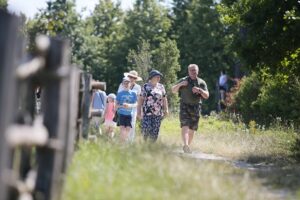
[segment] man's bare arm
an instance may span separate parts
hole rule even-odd
[[[189,85],[188,84],[188,82],[187,81],[183,81],[178,83],[173,86],[172,85],[171,91],[172,89],[172,93],[177,93],[179,91],[180,87],[185,86]]]

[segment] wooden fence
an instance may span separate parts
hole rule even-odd
[[[68,41],[57,38],[51,38],[44,36],[36,37],[36,49],[35,56],[25,62],[21,63],[22,58],[24,58],[23,49],[24,43],[19,34],[19,19],[0,10],[0,138],[0,199],[6,200],[17,199],[55,200],[60,199],[62,185],[64,180],[65,174],[73,154],[76,144],[79,140],[88,138],[89,128],[89,122],[93,113],[89,106],[93,88],[105,89],[105,83],[93,81],[91,74],[86,73],[70,63],[70,49]]]

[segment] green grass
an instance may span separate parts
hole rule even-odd
[[[264,186],[271,179],[264,177],[260,180],[259,175],[246,170],[233,167],[231,163],[222,161],[197,160],[181,156],[173,152],[181,147],[181,139],[178,119],[171,117],[163,121],[159,141],[155,144],[143,143],[139,137],[134,145],[121,145],[117,143],[111,143],[101,140],[97,143],[82,142],[79,149],[75,154],[67,175],[62,200],[77,200],[142,199],[171,199],[188,199],[278,199],[278,196]],[[255,135],[247,133],[243,129],[231,123],[208,118],[201,120],[199,132],[196,136],[192,146],[193,150],[211,153],[237,159],[249,159],[253,154],[261,159],[266,156],[291,156],[290,147],[294,137],[287,133],[280,132],[258,131]]]
[[[291,131],[287,132],[281,129],[271,130],[261,130],[257,127],[253,135],[243,124],[235,124],[230,121],[224,121],[218,120],[214,117],[200,119],[199,129],[197,132],[193,141],[192,148],[195,150],[222,156],[232,159],[249,161],[250,162],[273,162],[285,164],[291,162],[296,162],[293,158],[294,152],[292,150],[296,142],[299,137],[296,133]],[[178,118],[170,118],[162,123],[162,131],[161,138],[162,142],[168,144],[172,143],[178,146],[181,146],[179,123]]]
[[[249,173],[238,169],[233,169],[229,164],[204,161],[197,161],[190,159],[180,157],[170,152],[169,149],[162,145],[140,145],[120,147],[106,143],[92,144],[81,144],[80,149],[75,155],[73,164],[70,169],[66,183],[63,199],[77,200],[86,199],[92,200],[109,199],[210,199],[265,199],[269,194],[271,199],[271,194],[265,193],[258,182],[250,179]]]

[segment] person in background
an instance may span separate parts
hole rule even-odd
[[[195,131],[197,131],[198,127],[199,120],[201,112],[201,105],[203,99],[208,99],[209,95],[206,82],[198,77],[199,69],[198,65],[194,64],[190,64],[188,67],[188,76],[180,79],[176,84],[172,86],[172,92],[175,93],[179,92],[180,102],[180,118],[181,132],[183,143],[183,151],[186,153],[191,153],[190,145],[191,145],[194,135]]]
[[[226,74],[225,70],[221,70],[220,76],[218,82],[219,90],[219,94],[218,109],[217,107],[218,112],[223,110],[226,109],[228,101],[227,98],[228,97],[227,94],[229,92],[229,88],[228,81],[230,80],[234,82],[235,82],[235,80]]]
[[[124,77],[122,82],[122,86],[124,89],[117,93],[116,102],[116,104],[117,112],[119,116],[119,120],[120,132],[121,142],[124,143],[128,141],[128,138],[129,132],[132,127],[131,123],[132,117],[132,109],[136,107],[137,105],[137,98],[136,93],[131,90],[130,89],[130,80],[128,77]]]
[[[138,76],[138,75],[137,71],[133,70],[130,71],[125,73],[124,72],[124,77],[128,77],[130,80],[130,90],[136,93],[137,97],[139,98],[141,91],[141,86],[135,82],[140,81],[142,81],[142,78]],[[132,118],[131,125],[132,123],[132,128],[130,129],[129,138],[128,138],[130,142],[133,142],[135,137],[135,129],[137,114],[137,109],[136,107],[132,109]],[[125,90],[124,89],[122,82],[119,86],[118,91],[119,92],[123,90]]]
[[[114,116],[116,111],[116,104],[115,106],[116,95],[112,93],[110,93],[107,97],[107,101],[104,113],[104,122],[105,132],[109,138],[113,138],[114,136],[114,130],[116,126],[116,122],[113,121]]]
[[[230,77],[226,74],[225,70],[221,70],[220,76],[219,79],[219,83],[218,81],[219,85],[220,97],[221,101],[224,101],[225,99],[225,95],[228,90],[228,79],[230,79]]]
[[[163,75],[157,70],[152,70],[149,74],[148,82],[143,85],[141,93],[139,98],[137,110],[137,118],[141,119],[142,129],[142,133],[146,142],[149,138],[153,143],[157,140],[159,133],[161,122],[164,116],[168,115],[168,103],[165,88],[161,83],[159,83]]]
[[[107,96],[105,92],[99,89],[94,89],[93,92],[91,101],[91,105],[92,109],[97,111],[99,113],[98,116],[93,116],[92,121],[92,123],[97,130],[99,130],[99,133],[102,134],[101,127],[100,129],[101,120],[103,117],[104,110],[106,105],[106,101]]]

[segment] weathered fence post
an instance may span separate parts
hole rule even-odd
[[[70,71],[69,54],[69,47],[68,42],[58,39],[51,39],[49,52],[46,57],[46,61],[45,72],[47,76],[42,95],[42,109],[44,117],[44,126],[48,129],[50,141],[47,146],[37,148],[38,162],[39,163],[36,190],[35,196],[46,200],[53,199],[59,199],[61,193],[62,183],[64,177],[62,172],[64,167],[64,146],[66,143],[68,129],[69,103],[69,80],[71,69]]]
[[[5,174],[5,170],[9,168],[10,163],[9,159],[10,152],[9,148],[6,142],[4,133],[7,128],[13,121],[16,108],[16,99],[15,97],[16,87],[15,70],[17,66],[17,58],[18,36],[17,37],[19,21],[18,21],[17,17],[8,14],[0,10],[0,75],[0,176],[0,199],[7,199],[7,193],[8,189],[4,175]]]
[[[63,172],[65,172],[71,160],[73,154],[76,141],[76,138],[79,133],[78,132],[78,124],[79,108],[80,78],[80,70],[76,67],[78,66],[72,66],[71,73],[70,72],[69,91],[68,90],[69,94],[68,120],[68,132],[65,145],[65,156],[64,161]]]
[[[88,138],[89,128],[89,122],[91,117],[90,114],[90,105],[92,89],[91,86],[92,75],[85,72],[84,71],[82,75],[83,81],[83,88],[82,105],[82,133],[83,138],[87,139]]]
[[[105,89],[106,84],[102,82],[92,82],[92,75],[82,71],[78,68],[70,65],[69,60],[70,47],[68,42],[57,38],[53,39],[43,36],[37,38],[37,55],[27,62],[17,66],[20,59],[20,51],[22,44],[18,38],[19,21],[16,17],[0,11],[0,136],[0,200],[28,199],[33,198],[37,200],[56,200],[60,198],[64,176],[74,150],[75,143],[81,138],[88,139],[89,124],[92,114],[90,107],[92,88]],[[36,87],[42,88],[41,113],[35,113],[35,91]],[[22,157],[16,156],[18,153]]]

